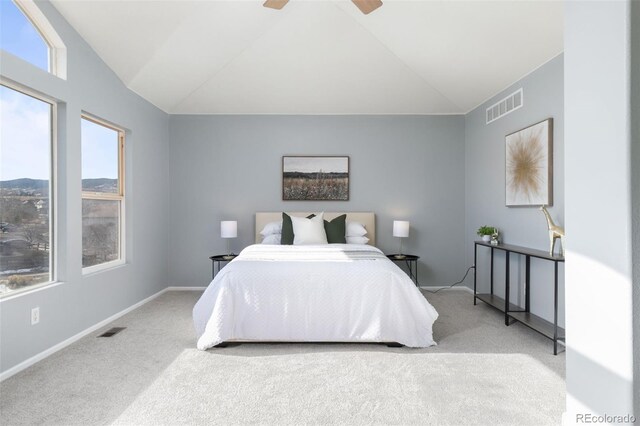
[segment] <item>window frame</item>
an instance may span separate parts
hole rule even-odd
[[[58,192],[57,188],[58,166],[58,133],[57,128],[58,118],[57,103],[54,99],[40,93],[22,85],[10,81],[0,76],[0,85],[43,102],[49,104],[51,109],[50,122],[49,163],[50,164],[49,183],[49,230],[50,236],[49,241],[50,245],[49,264],[49,280],[45,282],[36,284],[6,293],[0,295],[0,301],[5,301],[41,290],[53,286],[61,284],[58,275],[58,225],[57,216]]]
[[[118,259],[89,266],[83,266],[82,271],[83,275],[91,274],[123,265],[126,263],[125,224],[125,203],[126,199],[125,186],[125,153],[126,131],[122,128],[102,119],[96,117],[83,111],[81,115],[81,124],[83,119],[93,123],[110,129],[118,133],[118,193],[113,193],[85,191],[81,189],[81,199],[109,201],[119,201],[118,240]],[[81,153],[81,187],[82,185],[82,155]],[[82,137],[80,145],[82,153]],[[84,252],[84,244],[81,251]]]

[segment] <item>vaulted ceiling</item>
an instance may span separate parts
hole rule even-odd
[[[262,1],[99,1],[53,0],[53,4],[129,88],[166,112],[184,114],[226,113],[233,114],[432,114],[465,113],[563,51],[562,3],[550,1],[417,1],[383,0],[384,6],[365,16],[349,0],[317,1],[292,0],[281,11],[262,7]]]

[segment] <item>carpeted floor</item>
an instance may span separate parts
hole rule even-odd
[[[0,384],[0,415],[2,424],[75,424],[164,425],[187,424],[312,424],[560,425],[565,400],[564,355],[552,356],[552,342],[519,324],[505,328],[501,314],[486,305],[473,306],[471,294],[463,291],[443,291],[436,294],[424,293],[441,315],[433,327],[439,346],[426,349],[391,348],[370,344],[244,344],[203,352],[196,349],[190,312],[200,292],[169,292],[114,322],[110,326],[127,326],[126,330],[111,338],[96,338],[96,333],[81,340]]]

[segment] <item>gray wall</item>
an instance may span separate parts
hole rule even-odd
[[[638,178],[638,162],[632,163],[632,123],[639,118],[629,106],[638,107],[638,92],[631,97],[630,75],[636,80],[632,88],[637,89],[638,68],[632,70],[631,62],[630,28],[631,22],[630,1],[613,2],[567,2],[565,8],[565,148],[567,247],[566,292],[568,303],[566,307],[567,335],[567,413],[566,424],[574,424],[578,413],[624,415],[633,414],[634,384],[634,364],[639,363],[638,342],[633,343],[633,318],[638,316],[638,281],[633,285],[633,259],[638,260],[637,228],[632,235],[632,211],[638,211],[637,182],[632,186],[632,177]],[[594,236],[594,227],[605,228],[606,232]],[[632,25],[640,24],[636,11]],[[633,127],[637,138],[637,123]],[[632,204],[632,192],[636,198]],[[638,142],[633,142],[635,151]]]
[[[399,218],[411,221],[410,237],[405,242],[406,252],[421,255],[420,276],[422,285],[442,285],[457,281],[465,271],[463,238],[464,204],[464,118],[460,116],[170,116],[171,166],[170,284],[181,286],[205,286],[211,281],[211,266],[207,256],[225,252],[225,241],[219,238],[220,220],[238,220],[239,237],[231,243],[235,252],[254,242],[254,212],[262,211],[374,211],[377,218],[377,245],[386,252],[397,252],[399,240],[392,237],[392,221]],[[350,155],[350,200],[346,202],[281,202],[281,156],[302,155]]]
[[[2,76],[59,100],[58,183],[58,278],[62,284],[0,302],[0,371],[4,371],[53,346],[166,287],[167,283],[167,258],[168,198],[166,194],[168,186],[168,116],[128,90],[112,72],[48,2],[37,3],[66,44],[68,51],[68,81],[61,80],[7,53],[0,52],[1,72]],[[86,276],[81,275],[81,186],[80,119],[82,110],[127,128],[127,168],[127,262],[124,266]],[[40,324],[30,326],[30,309],[40,306]]]
[[[465,223],[465,253],[468,264],[473,262],[473,241],[477,239],[476,230],[482,225],[497,226],[501,233],[501,240],[507,243],[546,250],[548,246],[547,226],[543,214],[535,207],[505,207],[505,136],[511,133],[548,118],[553,118],[553,207],[547,209],[557,225],[564,226],[564,175],[563,58],[561,54],[469,113],[465,117],[466,214]],[[531,259],[531,312],[553,322],[553,262]],[[525,95],[523,107],[487,125],[485,115],[486,108],[522,87]],[[523,305],[524,259],[517,256],[511,256],[511,302]],[[479,248],[477,269],[478,291],[489,292],[489,249]],[[495,251],[494,293],[504,297],[505,257],[503,252]],[[564,298],[563,267],[560,266],[560,323],[564,324],[563,316]],[[472,287],[472,280],[467,281]],[[558,242],[555,250],[559,250]]]

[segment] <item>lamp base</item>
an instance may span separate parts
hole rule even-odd
[[[404,259],[407,257],[403,254],[401,253],[403,252],[402,241],[403,237],[400,237],[400,245],[398,254],[395,254],[394,257],[396,259]]]
[[[233,259],[236,255],[231,251],[230,246],[230,239],[228,238],[226,239],[227,245],[227,253],[230,253],[223,256],[223,260],[229,260]]]

